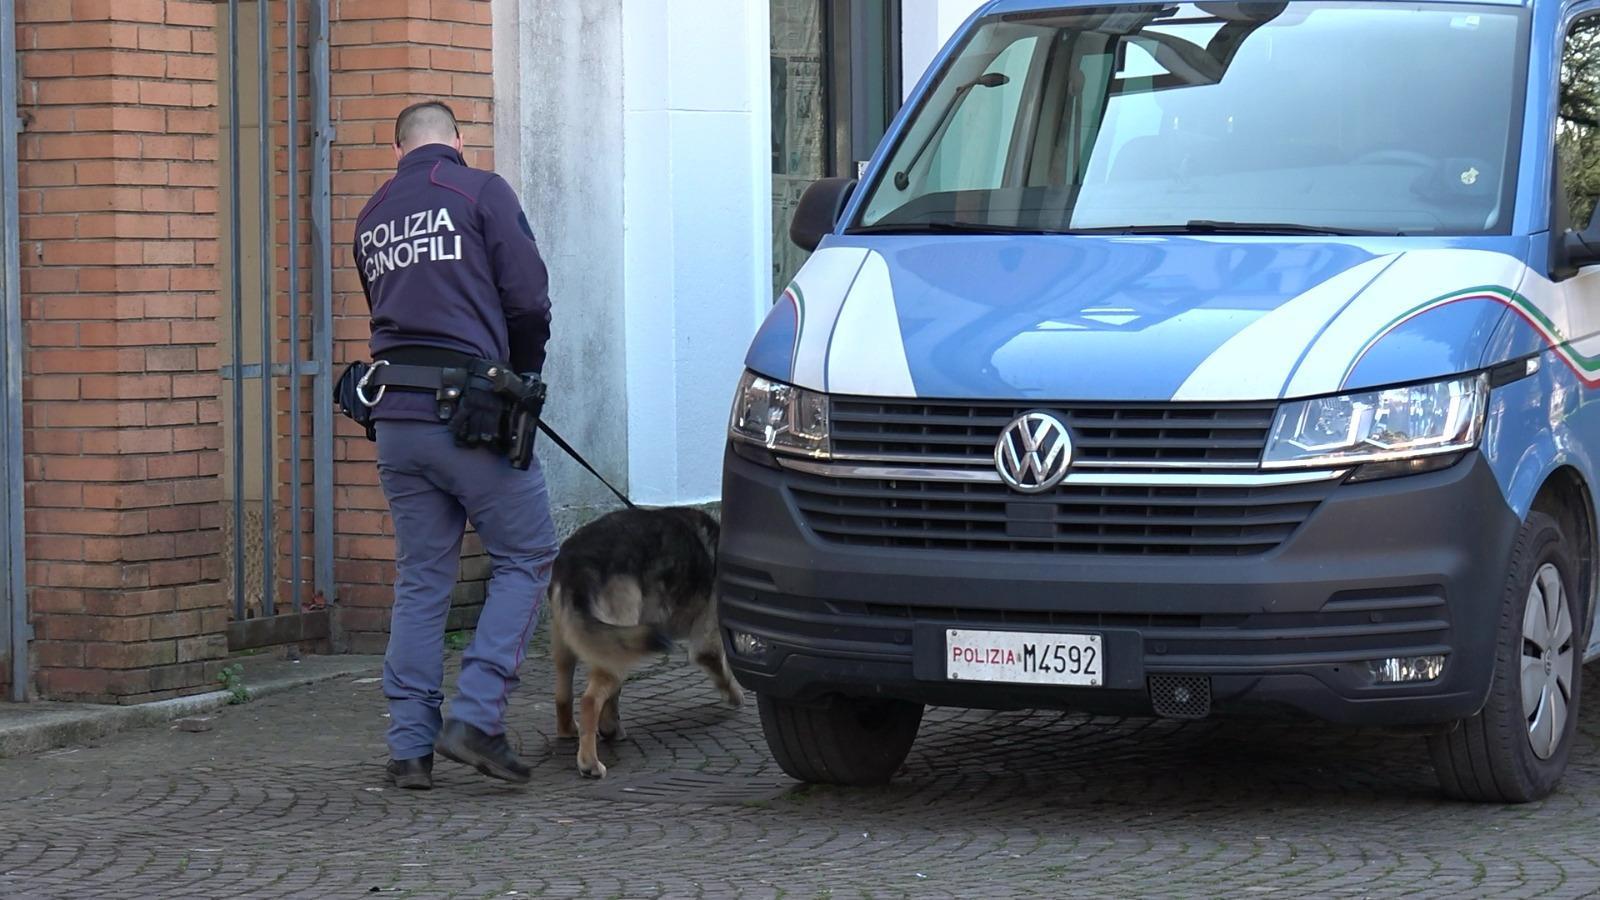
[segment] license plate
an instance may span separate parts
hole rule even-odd
[[[946,633],[946,673],[949,680],[1099,687],[1104,683],[1104,658],[1101,635],[981,631],[948,629]]]

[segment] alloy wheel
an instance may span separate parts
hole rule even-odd
[[[1555,564],[1547,563],[1536,572],[1526,597],[1522,631],[1521,676],[1522,703],[1531,746],[1537,758],[1548,759],[1554,755],[1565,732],[1568,718],[1572,713],[1574,631],[1562,577]]]

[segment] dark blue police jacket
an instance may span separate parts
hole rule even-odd
[[[498,174],[469,168],[454,147],[435,144],[414,149],[400,160],[396,174],[368,203],[357,220],[354,238],[355,260],[371,314],[372,354],[404,346],[439,348],[512,364],[518,372],[542,372],[550,330],[548,275],[528,221],[512,188]],[[432,419],[432,397],[392,392],[375,410],[378,418]]]

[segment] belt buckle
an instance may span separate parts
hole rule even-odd
[[[378,386],[376,396],[370,399],[366,396],[366,389],[373,376],[381,367],[389,365],[388,360],[376,360],[357,383],[355,392],[358,400],[369,408],[375,407],[383,398],[386,393],[387,385]]]

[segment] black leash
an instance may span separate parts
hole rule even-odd
[[[636,505],[614,486],[570,444],[545,421],[542,418],[539,422],[539,429],[549,437],[556,445],[597,479],[629,509],[635,509]]]

